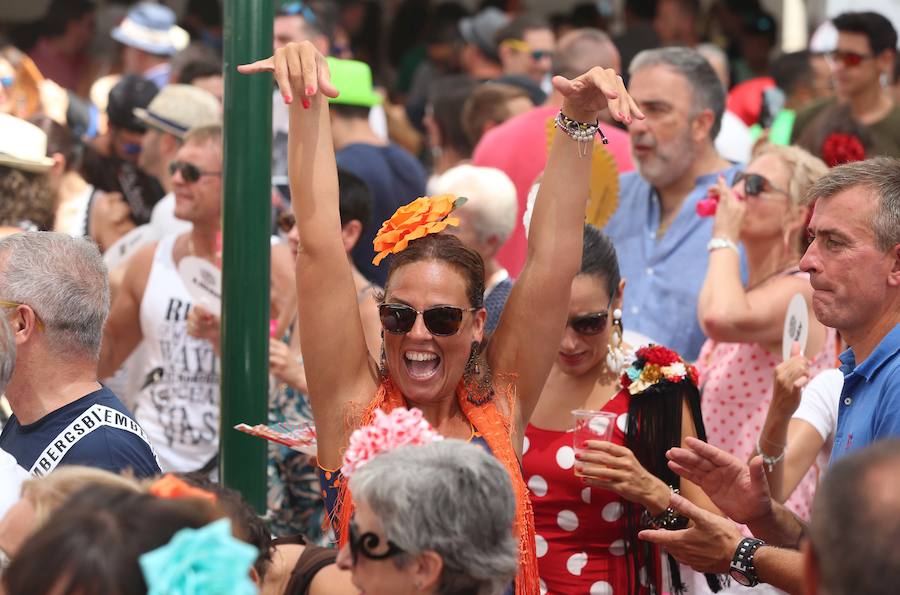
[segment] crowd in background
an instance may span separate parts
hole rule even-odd
[[[224,124],[233,100],[225,95],[221,1],[43,0],[0,10],[0,392],[0,593],[442,593],[446,594],[885,593],[900,581],[897,469],[900,458],[900,368],[900,66],[896,10],[845,12],[811,23],[807,49],[782,51],[782,19],[757,0],[644,0],[582,3],[564,11],[513,1],[274,0],[273,52],[226,76],[273,74],[271,193],[243,199],[264,202],[271,210],[269,390],[267,423],[272,432],[316,434],[313,448],[269,442],[265,513],[259,514],[219,481],[220,416],[221,332],[220,288],[223,238]],[[610,421],[607,439],[573,444],[573,410],[603,411]]]

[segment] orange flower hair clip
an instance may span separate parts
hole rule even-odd
[[[193,498],[202,499],[215,503],[217,499],[216,495],[211,492],[192,486],[174,475],[167,474],[162,477],[151,484],[148,491],[152,495],[159,498],[170,499]]]
[[[439,195],[431,197],[421,197],[398,209],[381,227],[373,241],[374,248],[377,253],[372,262],[377,266],[389,254],[395,254],[405,250],[410,241],[443,231],[448,225],[459,226],[459,218],[449,216],[453,210],[463,205],[467,199],[450,195]]]

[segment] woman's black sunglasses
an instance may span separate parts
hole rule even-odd
[[[567,323],[575,332],[581,335],[596,335],[600,333],[606,328],[609,315],[608,311],[591,313],[570,318]]]
[[[180,172],[185,182],[190,183],[195,183],[203,176],[216,176],[221,175],[221,172],[202,171],[195,165],[187,162],[173,161],[169,165],[169,172],[171,176],[174,176],[176,172]]]
[[[478,310],[478,308],[469,308],[465,309],[453,306],[434,306],[421,311],[404,304],[387,303],[379,306],[380,321],[384,330],[393,334],[404,334],[409,332],[414,326],[417,316],[421,314],[425,325],[430,334],[437,336],[450,336],[455,334],[459,331],[464,313]]]
[[[375,551],[379,546],[381,542],[381,538],[373,532],[367,532],[360,535],[355,521],[350,521],[348,527],[349,536],[348,543],[353,564],[356,564],[360,554],[372,560],[383,560],[404,553],[402,549],[392,542],[386,539],[387,548],[384,552],[376,553]]]
[[[752,173],[740,172],[734,177],[734,184],[744,180],[744,193],[748,196],[756,197],[765,192],[777,192],[787,195],[787,192],[773,185],[768,179],[761,175]]]

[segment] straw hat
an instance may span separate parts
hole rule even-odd
[[[372,73],[369,65],[361,61],[340,59],[328,57],[327,62],[329,67],[331,83],[339,90],[339,96],[328,101],[335,104],[368,107],[382,103],[382,97],[373,90]]]
[[[182,139],[189,129],[199,126],[220,123],[220,105],[216,97],[206,91],[190,85],[178,84],[168,84],[158,93],[146,108],[135,108],[133,112],[138,119],[148,126],[171,134]]]
[[[185,48],[190,40],[189,35],[183,28],[176,26],[176,15],[168,6],[147,2],[143,2],[134,6],[128,13],[126,17],[111,33],[112,38],[119,42],[156,55],[170,56]]]
[[[0,165],[29,172],[40,173],[45,172],[54,164],[54,160],[47,156],[47,136],[40,128],[22,119],[6,114],[0,113]]]

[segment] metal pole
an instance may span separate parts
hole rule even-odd
[[[223,279],[220,475],[224,484],[241,492],[245,499],[260,512],[265,512],[267,442],[232,429],[237,423],[264,424],[267,418],[271,203],[271,130],[272,78],[264,75],[245,76],[236,73],[236,66],[270,56],[272,52],[273,0],[224,0],[225,138],[224,142]]]

